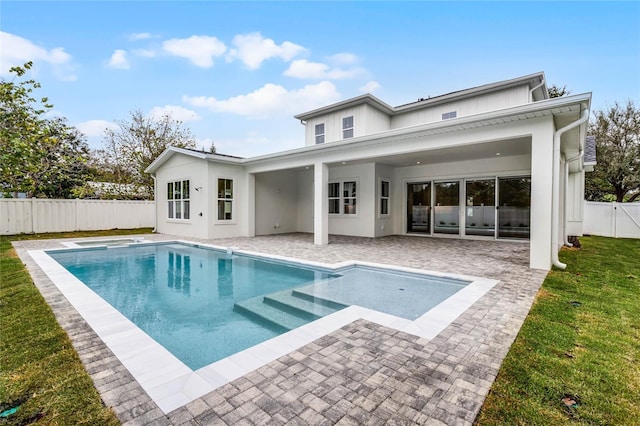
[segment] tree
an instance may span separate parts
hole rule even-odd
[[[557,85],[554,84],[548,88],[549,97],[552,98],[562,97],[563,96],[568,95],[572,92],[566,88],[566,85],[561,87]]]
[[[159,118],[146,117],[139,109],[131,112],[128,120],[118,121],[118,129],[106,129],[104,138],[105,148],[98,153],[102,165],[111,171],[115,183],[122,184],[133,184],[140,187],[149,194],[153,194],[154,187],[152,177],[143,171],[166,149],[170,146],[185,148],[195,148],[195,140],[189,129],[183,127],[182,122],[173,119],[168,113]]]
[[[73,187],[82,183],[85,173],[84,165],[88,157],[88,147],[82,135],[74,128],[67,125],[64,118],[45,118],[45,115],[52,107],[47,98],[35,99],[33,92],[42,86],[33,79],[14,81],[23,77],[32,66],[32,62],[27,62],[21,67],[14,67],[9,70],[16,75],[12,81],[0,79],[0,190],[4,196],[17,197],[19,193],[25,193],[27,197],[38,196],[65,198],[70,196]]]
[[[585,186],[587,199],[593,201],[608,201],[612,198],[618,202],[626,201],[631,202],[640,197],[640,109],[635,107],[634,103],[630,99],[625,105],[621,105],[616,102],[614,106],[605,111],[595,111],[593,119],[589,124],[589,134],[596,136],[596,148],[597,164],[593,172],[587,173]]]

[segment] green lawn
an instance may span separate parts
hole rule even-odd
[[[640,240],[582,237],[582,250],[562,250],[560,258],[569,265],[565,271],[554,270],[549,273],[525,322],[514,344],[511,348],[477,420],[477,425],[561,425],[565,424],[612,425],[640,425]],[[577,404],[571,404],[571,396]]]
[[[132,230],[120,230],[56,234],[22,235],[0,238],[0,415],[19,405],[18,410],[13,414],[0,418],[0,425],[24,425],[36,422],[43,425],[118,425],[119,421],[111,410],[104,406],[88,374],[84,369],[66,333],[58,324],[51,310],[34,284],[11,244],[11,240],[122,235],[137,233],[149,233],[151,228]]]

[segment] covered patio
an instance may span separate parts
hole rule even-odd
[[[329,263],[356,260],[499,279],[498,284],[468,309],[434,339],[428,340],[365,320],[358,320],[257,369],[166,415],[159,409],[115,356],[84,321],[26,252],[31,249],[60,248],[63,240],[14,242],[16,249],[62,325],[67,331],[107,406],[111,406],[124,424],[365,424],[383,424],[390,420],[400,424],[471,425],[483,403],[503,359],[516,336],[546,275],[546,270],[529,269],[529,244],[519,242],[390,236],[378,238],[351,237],[330,235],[328,245],[315,245],[313,234],[293,233],[248,238],[194,239],[190,240],[270,254]],[[143,235],[146,240],[176,240],[185,238],[161,234]]]

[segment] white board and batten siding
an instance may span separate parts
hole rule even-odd
[[[123,229],[130,229],[146,227],[153,227],[155,223],[154,219],[155,203],[150,201],[62,199],[0,199],[0,234],[5,235],[12,235],[26,233],[66,232],[92,230]]]
[[[439,104],[430,107],[417,109],[403,113],[399,113],[391,118],[391,129],[398,129],[422,124],[438,122],[443,120],[442,116],[446,113],[456,112],[456,118],[527,104],[529,100],[529,92],[528,85],[524,85],[480,95],[456,101]]]

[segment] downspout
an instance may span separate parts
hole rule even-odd
[[[565,203],[563,211],[563,235],[564,245],[569,247],[573,247],[573,244],[568,241],[568,235],[567,226],[568,222],[567,217],[567,194],[568,190],[569,170],[569,164],[574,161],[580,159],[585,155],[582,151],[580,154],[572,158],[565,160],[565,178],[564,183],[565,199]],[[579,172],[583,169],[581,164]]]
[[[530,90],[530,98],[532,102],[533,100],[533,92],[537,89],[544,85],[546,81],[544,80],[546,79],[542,78],[540,84],[539,84],[531,89]]]
[[[158,232],[157,231],[157,213],[158,209],[157,188],[157,183],[155,174],[151,174],[151,176],[154,182],[154,227],[152,231],[154,233]]]
[[[559,129],[554,133],[553,146],[553,170],[552,175],[553,179],[552,192],[552,229],[551,258],[553,265],[564,271],[567,265],[559,261],[558,254],[558,230],[560,218],[559,217],[559,208],[560,198],[559,194],[560,178],[560,142],[562,134],[586,122],[589,116],[589,109],[585,109],[579,119]]]

